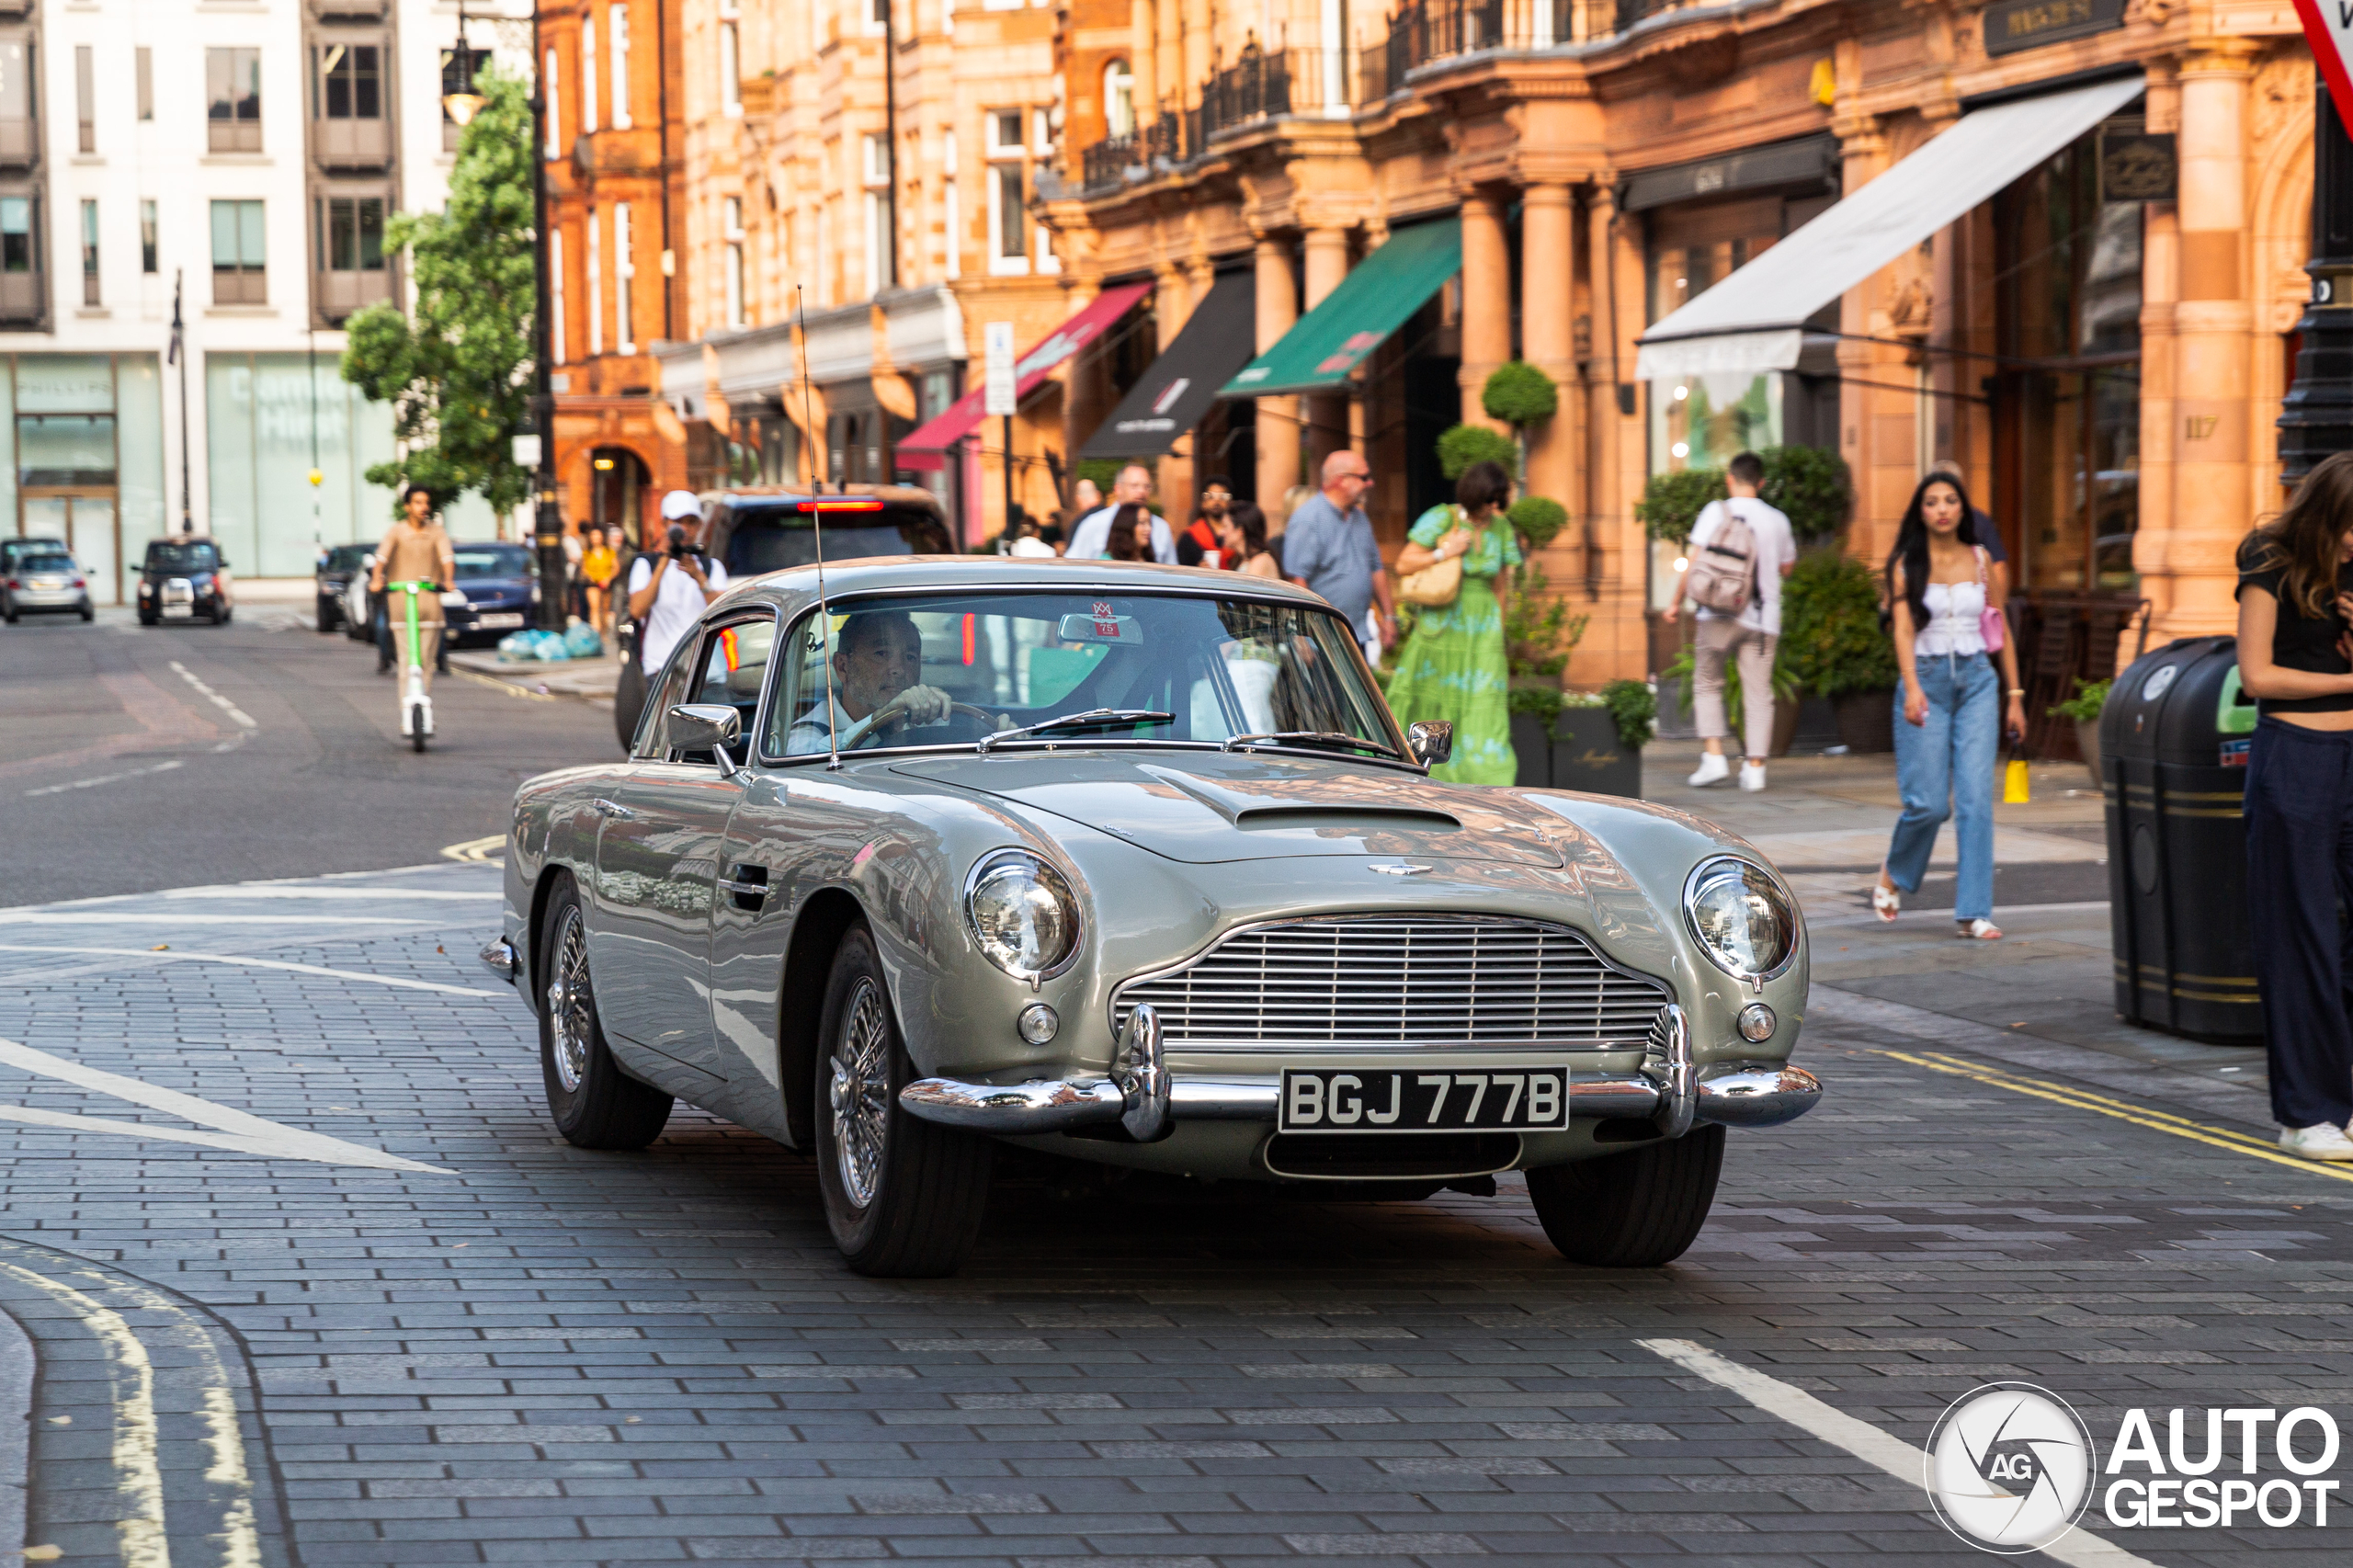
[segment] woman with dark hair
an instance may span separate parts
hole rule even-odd
[[[1461,562],[1460,587],[1451,604],[1418,606],[1412,631],[1396,655],[1396,672],[1386,692],[1393,714],[1405,722],[1441,720],[1454,722],[1454,744],[1450,762],[1432,768],[1431,776],[1455,782],[1508,786],[1517,781],[1517,760],[1509,737],[1507,655],[1496,580],[1524,562],[1517,539],[1503,512],[1510,498],[1511,478],[1498,463],[1484,460],[1469,466],[1457,480],[1455,505],[1434,506],[1415,523],[1395,565],[1400,576],[1411,576],[1445,561]]]
[[[1879,919],[1893,922],[1901,909],[1901,892],[1918,891],[1940,825],[1951,816],[1957,835],[1956,936],[1990,941],[2003,935],[1993,923],[1993,776],[2000,733],[2023,733],[2025,718],[2015,646],[2006,634],[2003,589],[1992,576],[1988,553],[1976,540],[1972,506],[1960,479],[1937,472],[1918,483],[1903,517],[1885,573],[1900,677],[1895,731],[1898,783],[1904,808],[1871,898]]]
[[[1279,580],[1281,574],[1279,563],[1267,544],[1265,514],[1253,501],[1238,500],[1230,502],[1224,513],[1217,519],[1217,540],[1221,562],[1241,574]]]
[[[1150,540],[1151,515],[1148,508],[1136,503],[1120,505],[1113,513],[1106,540],[1107,559],[1118,562],[1154,562],[1156,558],[1152,550]]]
[[[2239,548],[2237,647],[2242,689],[2259,702],[2244,795],[2250,935],[2265,1025],[2271,1107],[2283,1151],[2312,1161],[2353,1161],[2346,1123],[2353,1115],[2353,1023],[2348,1020],[2338,901],[2353,895],[2353,639],[2348,639],[2346,562],[2353,559],[2353,453],[2337,452],[2306,475],[2285,511],[2249,534]]]

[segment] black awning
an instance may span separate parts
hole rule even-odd
[[[1180,332],[1079,451],[1085,459],[1158,456],[1171,451],[1176,441],[1199,424],[1226,383],[1252,358],[1256,349],[1254,275],[1246,270],[1219,274],[1208,294],[1194,309]]]

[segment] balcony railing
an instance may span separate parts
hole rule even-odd
[[[1413,69],[1436,61],[1481,51],[1500,48],[1516,41],[1506,34],[1505,0],[1408,0],[1391,17],[1388,35],[1383,46],[1382,86],[1392,92]]]
[[[1215,73],[1203,87],[1201,113],[1205,136],[1256,119],[1291,112],[1293,71],[1288,52],[1264,53],[1254,45],[1245,50],[1236,65]]]

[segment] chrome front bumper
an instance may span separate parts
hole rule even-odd
[[[1281,1081],[1271,1074],[1173,1079],[1165,1065],[1159,1020],[1149,1004],[1135,1006],[1116,1047],[1111,1076],[1095,1081],[1036,1080],[1008,1086],[933,1077],[908,1084],[899,1096],[909,1114],[945,1125],[1006,1135],[1048,1133],[1119,1121],[1141,1142],[1163,1137],[1174,1120],[1242,1120],[1272,1123],[1278,1119]],[[1571,1117],[1649,1120],[1663,1137],[1678,1137],[1698,1124],[1766,1128],[1793,1120],[1812,1108],[1823,1094],[1819,1079],[1803,1068],[1785,1063],[1728,1064],[1702,1070],[1693,1061],[1688,1021],[1680,1007],[1668,1007],[1665,1053],[1649,1060],[1635,1078],[1571,1081]]]

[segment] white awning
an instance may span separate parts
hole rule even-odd
[[[1702,375],[1790,369],[1798,363],[1804,321],[1928,237],[1991,198],[2144,91],[2144,80],[2135,75],[1968,112],[1946,131],[1695,299],[1649,328],[1638,344],[1637,378],[1647,381],[1681,381]]]

